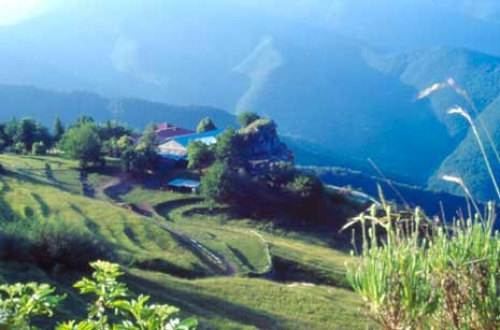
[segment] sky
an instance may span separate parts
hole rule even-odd
[[[327,15],[329,19],[335,20],[353,10],[367,10],[376,6],[390,6],[395,0],[380,0],[376,1],[370,0],[275,0],[271,1],[265,0],[212,0],[216,5],[221,6],[235,4],[269,12],[273,14],[293,18],[308,16],[323,16]],[[42,14],[55,7],[67,7],[77,4],[76,8],[89,4],[98,5],[100,1],[63,0],[0,0],[0,26],[11,25]],[[434,6],[456,11],[481,20],[498,20],[500,16],[500,1],[496,0],[397,0],[399,4],[417,4],[427,6]],[[138,0],[105,0],[109,3],[113,2],[122,4],[136,2]],[[175,3],[175,0],[163,0],[167,2]]]
[[[0,26],[4,26],[13,25],[21,22],[27,19],[33,18],[46,12],[50,9],[49,1],[45,0],[0,0]]]

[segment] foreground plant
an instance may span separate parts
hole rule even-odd
[[[102,261],[97,261],[90,264],[94,270],[91,279],[84,278],[75,284],[81,294],[96,294],[96,300],[88,308],[88,319],[79,322],[72,320],[57,326],[56,330],[195,330],[198,323],[196,319],[191,318],[180,320],[177,316],[179,309],[170,305],[148,304],[150,296],[140,295],[135,299],[130,298],[130,294],[125,284],[118,281],[117,278],[122,275],[118,265]],[[27,330],[36,329],[31,323],[31,319],[36,316],[52,316],[55,309],[65,297],[54,294],[55,289],[46,284],[30,283],[26,284],[4,285],[0,286],[0,330]]]
[[[29,283],[27,284],[0,285],[0,329],[4,330],[11,329],[23,330],[34,329],[30,322],[32,318],[38,316],[46,316],[51,317],[55,308],[66,296],[54,295],[55,289],[46,284]]]
[[[493,231],[494,207],[490,204],[482,222],[477,219],[461,219],[456,221],[449,227],[435,225],[418,209],[411,214],[396,212],[384,202],[382,215],[377,215],[374,208],[370,214],[359,215],[351,225],[355,222],[360,224],[363,232],[363,245],[359,262],[348,266],[348,281],[369,307],[368,315],[385,329],[500,329],[500,235]]]

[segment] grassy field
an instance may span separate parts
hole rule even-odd
[[[9,170],[9,174],[0,176],[0,213],[8,220],[12,218],[35,218],[41,221],[63,221],[67,226],[83,228],[97,235],[113,247],[115,261],[125,266],[127,283],[137,292],[144,292],[163,302],[169,302],[182,308],[184,315],[196,315],[201,320],[201,329],[364,329],[372,324],[360,313],[361,300],[351,291],[345,289],[344,271],[347,254],[330,248],[331,241],[297,231],[292,233],[282,229],[273,229],[270,222],[238,217],[223,209],[211,211],[194,195],[151,189],[130,180],[124,189],[117,189],[113,198],[104,198],[97,192],[108,182],[117,181],[116,176],[109,174],[90,174],[83,179],[74,168],[75,162],[53,157],[28,157],[0,155],[0,162]],[[33,279],[60,285],[65,290],[70,290],[70,285],[81,273],[48,274],[33,266],[3,262],[0,272],[0,280],[8,282]],[[211,276],[213,269],[202,256],[185,243],[190,239],[225,261],[227,276]],[[129,208],[121,207],[111,199],[153,210],[150,217],[141,216]],[[249,277],[271,271],[275,281]],[[63,315],[82,312],[67,306]],[[18,272],[24,267],[26,271]]]

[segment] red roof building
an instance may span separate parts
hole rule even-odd
[[[157,125],[157,130],[155,131],[159,144],[161,144],[173,138],[184,135],[196,133],[193,131],[188,129],[177,127],[177,126],[166,123],[162,123]]]

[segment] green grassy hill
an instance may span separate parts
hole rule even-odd
[[[273,222],[241,217],[223,206],[211,210],[196,197],[157,189],[150,189],[147,185],[112,173],[94,173],[82,178],[76,170],[74,162],[54,157],[39,157],[0,155],[0,161],[8,171],[0,176],[0,199],[1,229],[15,220],[25,224],[31,221],[60,223],[63,227],[82,230],[89,235],[97,237],[109,250],[108,258],[122,265],[126,272],[125,279],[134,291],[152,295],[155,300],[174,304],[181,308],[184,316],[193,315],[199,318],[202,329],[363,329],[372,324],[361,313],[362,302],[352,291],[345,289],[344,266],[349,254],[330,247],[346,245],[332,232],[327,232],[325,228],[317,229],[274,227]],[[66,319],[83,312],[70,286],[83,273],[63,266],[43,269],[33,263],[3,258],[1,262],[0,281],[6,282],[35,280],[52,283],[70,295],[62,311],[56,315],[56,319]]]

